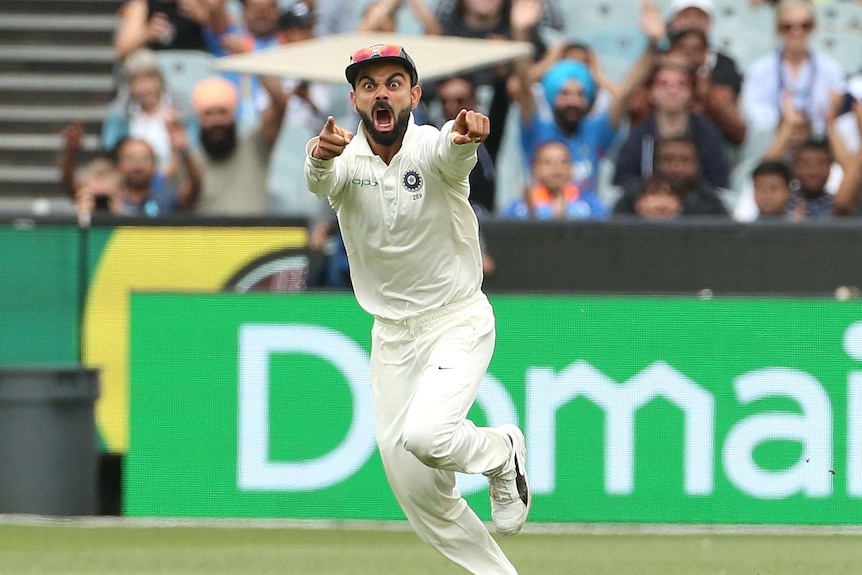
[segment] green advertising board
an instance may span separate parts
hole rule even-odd
[[[528,469],[534,494],[531,522],[580,522],[849,524],[862,522],[862,303],[814,299],[539,296],[492,296],[498,324],[496,352],[470,417],[479,425],[519,422],[528,441]],[[374,443],[371,398],[367,380],[371,320],[348,294],[304,294],[292,295],[134,294],[131,306],[131,434],[124,487],[126,514],[138,516],[272,517],[346,519],[399,519],[403,517],[390,493]],[[459,477],[461,491],[483,519],[489,518],[486,488],[480,478]]]
[[[47,365],[75,365],[79,360],[79,338],[78,333],[82,275],[80,264],[81,243],[78,229],[74,227],[39,227],[24,219],[19,225],[0,226],[0,294],[0,366]]]

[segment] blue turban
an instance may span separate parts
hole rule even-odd
[[[596,85],[586,65],[581,62],[567,59],[558,62],[548,70],[541,81],[547,101],[553,109],[556,99],[565,84],[570,80],[576,80],[581,86],[584,94],[591,105],[596,95]]]

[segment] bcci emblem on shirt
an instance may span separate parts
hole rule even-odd
[[[414,169],[410,169],[404,173],[402,180],[404,187],[408,190],[412,192],[418,190],[422,186],[423,182],[421,175]]]

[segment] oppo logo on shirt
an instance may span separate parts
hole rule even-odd
[[[370,186],[374,187],[378,186],[378,182],[376,180],[372,180],[355,178],[351,180],[351,184],[357,186],[362,187],[366,187]]]

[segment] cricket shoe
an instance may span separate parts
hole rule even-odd
[[[526,444],[524,436],[520,429],[514,425],[508,424],[496,428],[509,444],[511,449],[509,460],[500,468],[488,476],[491,505],[491,514],[497,533],[504,536],[514,535],[520,532],[526,521],[531,507],[531,494],[526,474],[525,458],[526,454]]]

